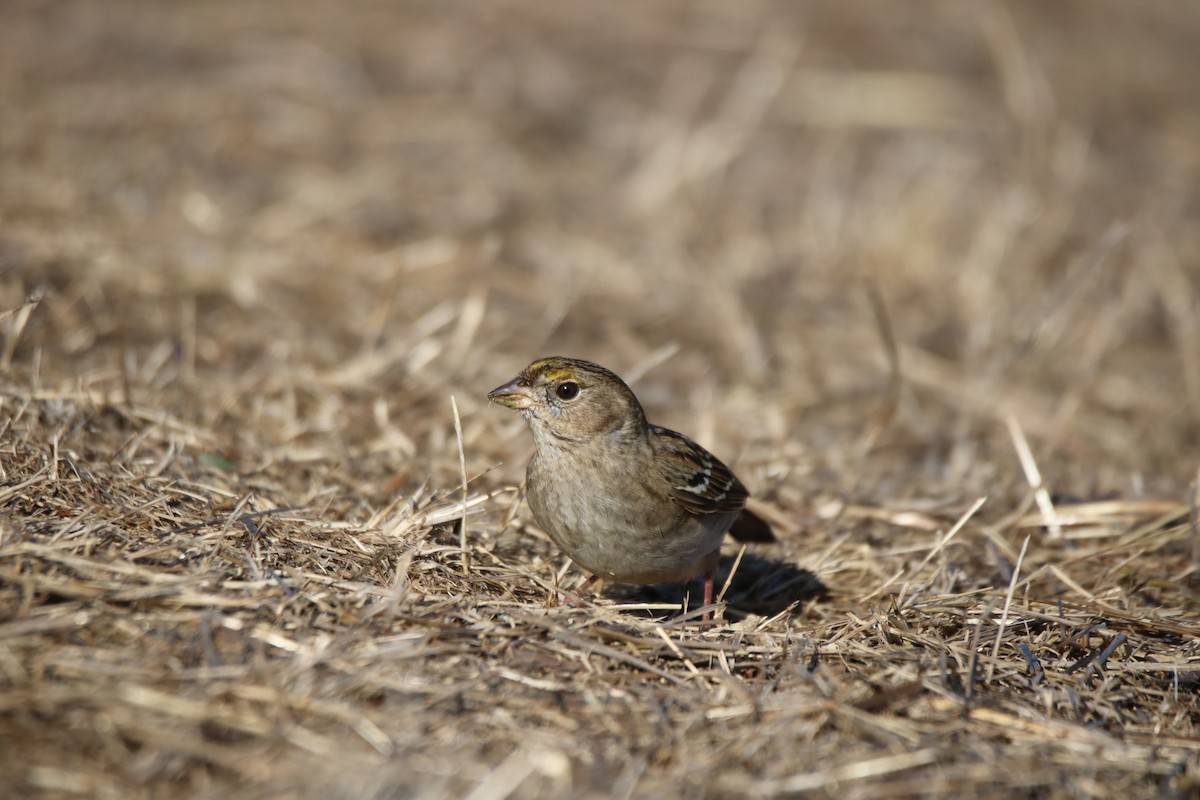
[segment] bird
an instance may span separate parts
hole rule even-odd
[[[643,407],[627,384],[611,370],[586,360],[556,356],[535,360],[511,380],[488,393],[489,400],[521,413],[530,428],[535,448],[526,473],[526,498],[535,520],[561,550],[590,574],[581,591],[600,579],[625,584],[653,584],[688,580],[703,573],[705,609],[712,605],[714,574],[726,532],[747,543],[776,541],[768,524],[744,508],[750,493],[725,463],[687,436],[647,421]]]

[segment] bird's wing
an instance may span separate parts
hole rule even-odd
[[[727,466],[705,449],[687,437],[674,431],[651,424],[651,440],[657,456],[656,461],[672,489],[671,498],[688,512],[701,515],[737,512],[742,509],[748,496],[746,489]]]

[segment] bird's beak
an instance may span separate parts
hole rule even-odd
[[[523,376],[518,376],[505,384],[492,390],[488,394],[489,399],[514,410],[522,410],[530,408],[532,404],[531,388]]]

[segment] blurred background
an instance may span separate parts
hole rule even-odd
[[[429,402],[443,412],[449,388],[474,412],[485,391],[540,354],[587,356],[633,376],[656,417],[731,441],[789,442],[815,417],[799,443],[827,447],[855,431],[886,396],[890,365],[872,290],[886,309],[905,381],[889,436],[921,440],[931,470],[966,479],[978,445],[1003,411],[1085,464],[1086,477],[1063,475],[1075,491],[1131,489],[1130,474],[1176,486],[1193,473],[1200,399],[1196,186],[1200,184],[1200,6],[1176,2],[756,2],[659,2],[612,8],[583,2],[115,2],[6,3],[0,35],[5,116],[0,126],[0,304],[11,309],[36,290],[46,298],[19,342],[24,355],[38,351],[40,377],[114,390],[116,374],[157,370],[157,383],[211,398],[194,413],[213,416],[241,387],[253,386],[265,416],[307,379],[385,400],[393,417],[426,408],[405,423],[417,458]],[[301,420],[303,430],[362,444],[380,418],[364,406],[364,416]],[[295,445],[299,432],[241,425],[236,435]]]
[[[5,115],[0,127],[0,304],[11,309],[34,291],[46,296],[20,340],[21,354],[37,353],[40,380],[72,380],[108,392],[146,380],[209,400],[193,410],[215,425],[225,399],[253,386],[264,419],[299,392],[313,401],[291,430],[239,423],[237,436],[301,448],[304,433],[361,444],[379,431],[381,396],[420,456],[432,407],[442,429],[448,390],[474,415],[485,391],[537,356],[554,352],[591,358],[634,377],[654,416],[727,442],[826,447],[843,443],[889,402],[889,358],[878,306],[884,306],[904,381],[887,433],[895,443],[914,438],[937,480],[964,481],[1001,414],[1011,412],[1051,451],[1069,451],[1083,474],[1059,476],[1076,492],[1132,490],[1131,476],[1176,487],[1194,477],[1200,397],[1196,186],[1200,184],[1200,6],[1166,0],[1079,2],[658,2],[613,8],[584,2],[115,2],[8,2],[0,35]],[[324,390],[363,395],[362,414],[319,416]]]
[[[42,296],[36,313],[12,313],[4,365],[36,383],[81,386],[103,398],[141,398],[209,431],[240,468],[253,468],[257,449],[295,461],[321,460],[330,446],[360,463],[374,504],[408,483],[458,479],[447,437],[449,393],[462,405],[472,475],[506,461],[498,477],[517,481],[527,445],[515,420],[484,409],[484,393],[536,357],[556,353],[595,359],[629,377],[655,419],[688,431],[756,474],[752,486],[800,504],[825,465],[837,474],[832,490],[901,495],[1025,491],[1004,421],[1010,414],[1033,440],[1050,486],[1077,498],[1181,491],[1194,479],[1200,427],[1200,198],[1200,6],[1176,2],[752,2],[659,2],[612,8],[584,2],[113,2],[6,3],[0,37],[5,114],[0,129],[0,307]]]

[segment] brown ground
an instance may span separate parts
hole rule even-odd
[[[0,11],[0,785],[14,796],[435,798],[690,797],[1189,797],[1200,790],[1200,544],[1194,495],[1200,443],[1200,4],[1165,0],[822,2],[447,2],[11,0]],[[629,377],[654,419],[692,435],[734,464],[784,541],[746,552],[729,586],[724,624],[704,628],[688,610],[698,587],[609,588],[588,608],[558,606],[556,588],[577,581],[515,494],[531,444],[520,420],[484,397],[537,355],[588,356]],[[469,479],[465,532],[459,442]]]

